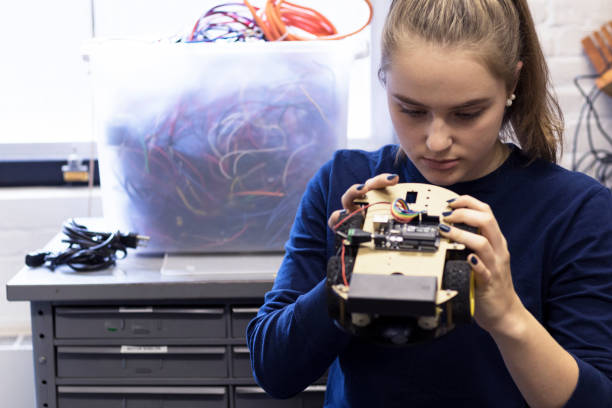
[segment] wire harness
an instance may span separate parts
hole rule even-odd
[[[61,265],[66,265],[78,272],[85,272],[101,270],[115,265],[117,259],[124,259],[127,255],[127,249],[143,246],[150,238],[136,233],[104,232],[91,231],[86,226],[78,224],[75,220],[71,219],[63,224],[62,231],[67,238],[61,240],[69,245],[67,249],[58,253],[46,252],[39,252],[27,254],[25,258],[26,266],[35,267],[45,266],[52,270]]]
[[[206,85],[163,100],[165,105],[156,112],[150,98],[126,97],[115,113],[108,115],[100,130],[107,136],[99,151],[105,160],[101,169],[102,176],[115,185],[123,198],[112,201],[120,218],[109,218],[155,239],[146,252],[227,250],[236,251],[279,251],[285,243],[302,193],[313,174],[333,153],[343,141],[345,116],[343,91],[333,66],[321,65],[314,54],[293,55],[289,65],[284,54],[270,53],[262,66],[249,68],[252,75],[241,79],[240,89],[234,89],[232,72],[239,72],[239,67],[230,64],[234,54],[217,55],[215,64],[202,66],[213,76],[205,77]],[[263,77],[266,67],[275,66],[274,77]],[[261,57],[247,56],[246,61],[262,61]]]
[[[357,34],[370,24],[373,13],[373,8],[370,0],[365,0],[369,13],[367,20],[362,26],[352,32],[343,34],[339,33],[334,24],[319,11],[283,0],[267,0],[263,8],[252,5],[248,0],[237,2],[220,4],[206,11],[197,21],[189,34],[178,40],[186,43],[205,42],[287,41],[324,40],[339,40]]]
[[[346,141],[348,83],[350,63],[356,58],[353,47],[339,41],[324,41],[296,44],[271,44],[244,1],[216,5],[209,9],[176,42],[186,44],[109,44],[100,48],[99,57],[91,59],[99,72],[94,85],[96,132],[99,136],[100,173],[105,194],[105,217],[152,238],[146,253],[224,251],[228,252],[281,251],[286,243],[300,198],[313,175]],[[321,13],[282,1],[265,7],[278,7],[287,30],[313,39],[326,30],[337,31]],[[261,8],[253,7],[258,19],[267,23],[269,14],[264,15],[264,0]],[[263,44],[233,44],[260,40]],[[121,61],[116,71],[114,61]]]
[[[335,40],[342,39],[355,34],[362,30],[371,22],[373,10],[370,0],[365,0],[369,10],[369,16],[367,22],[355,31],[347,34],[340,35],[331,22],[320,13],[313,9],[302,6],[283,0],[267,0],[265,8],[261,13],[246,0],[244,2],[252,13],[253,18],[264,34],[266,40],[271,41],[281,41],[286,40],[290,41],[317,40]],[[294,27],[309,35],[305,36],[296,34],[292,27]]]

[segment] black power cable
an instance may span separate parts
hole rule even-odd
[[[115,264],[117,259],[123,259],[127,254],[127,249],[142,246],[149,238],[135,233],[107,232],[92,231],[72,219],[63,224],[62,231],[67,238],[61,240],[69,244],[68,248],[58,253],[46,252],[35,252],[26,255],[25,260],[26,265],[32,267],[45,266],[52,270],[61,265],[66,265],[76,271],[82,272],[95,271],[107,268]],[[119,258],[117,252],[121,253]]]

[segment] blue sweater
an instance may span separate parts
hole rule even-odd
[[[460,327],[429,343],[404,347],[374,345],[347,334],[334,325],[327,312],[325,287],[326,263],[334,251],[334,236],[327,226],[327,219],[334,210],[341,208],[341,196],[349,186],[384,172],[400,174],[400,182],[427,182],[408,159],[395,163],[396,146],[388,145],[375,152],[348,150],[338,151],[330,162],[323,166],[309,183],[297,213],[282,265],[264,304],[246,329],[253,371],[258,384],[274,397],[285,398],[298,393],[317,379],[329,368],[325,407],[442,407],[446,405],[478,407],[524,407],[526,403],[514,383],[491,336],[475,324]],[[514,286],[523,303],[565,349],[575,357],[579,367],[579,381],[567,407],[612,407],[612,196],[609,190],[589,177],[543,161],[528,162],[519,149],[515,148],[502,167],[479,179],[446,187],[460,194],[468,194],[490,205],[508,242]]]

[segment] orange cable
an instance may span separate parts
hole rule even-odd
[[[254,190],[256,191],[244,191],[233,193],[230,194],[232,195],[239,196],[256,195],[263,196],[284,197],[285,193],[281,192],[265,191],[260,191]]]
[[[244,3],[252,14],[254,20],[258,26],[262,31],[266,39],[272,38],[269,31],[267,30],[267,26],[259,16],[257,15],[256,10],[248,1],[249,0],[244,0]]]
[[[365,0],[369,10],[369,16],[367,22],[358,29],[347,34],[338,35],[337,31],[331,22],[320,13],[313,9],[295,4],[284,0],[267,0],[265,9],[261,16],[257,15],[256,9],[250,4],[249,0],[243,0],[253,16],[255,21],[262,31],[266,40],[270,41],[289,40],[311,40],[311,39],[288,33],[287,25],[299,28],[314,35],[316,40],[339,40],[356,34],[369,25],[372,19],[373,12],[373,8],[370,0]]]
[[[270,21],[271,28],[275,36],[274,39],[279,39],[287,33],[287,28],[282,21],[281,16],[280,6],[272,1],[268,1],[266,8],[266,16],[268,21]]]
[[[337,31],[335,27],[324,15],[317,11],[313,9],[306,7],[302,6],[301,8],[304,10],[310,11],[313,15],[318,17],[322,25],[325,25],[329,28],[327,29],[333,33],[331,34],[337,34]],[[300,6],[286,1],[285,2],[284,4],[288,5],[287,9],[289,9],[293,7],[299,10]]]

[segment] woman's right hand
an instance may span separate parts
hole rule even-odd
[[[355,184],[348,188],[341,198],[342,205],[343,209],[336,210],[329,216],[328,223],[329,227],[333,229],[333,226],[337,224],[341,218],[341,214],[345,211],[349,213],[357,210],[361,207],[353,202],[359,198],[363,198],[368,191],[378,189],[397,184],[399,180],[398,174],[382,173],[365,181],[363,184]]]

